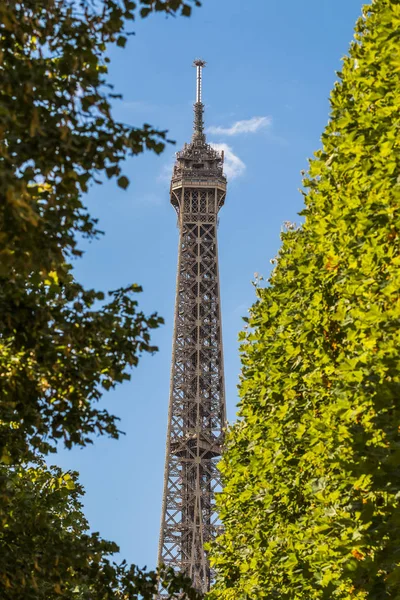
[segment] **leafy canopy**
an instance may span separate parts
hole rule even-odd
[[[138,11],[143,18],[154,11],[187,15],[198,0],[142,0],[136,3],[129,0],[9,0],[0,3],[0,276],[0,597],[5,600],[51,600],[61,598],[72,600],[151,600],[161,579],[172,597],[197,598],[186,579],[171,572],[146,573],[131,565],[111,563],[110,556],[119,548],[89,532],[80,501],[83,492],[74,473],[63,473],[59,468],[46,468],[38,454],[54,451],[59,438],[69,447],[89,443],[95,433],[118,437],[117,418],[96,404],[103,393],[129,377],[129,368],[136,365],[142,352],[154,352],[149,333],[163,321],[156,315],[145,316],[138,308],[135,296],[142,289],[135,284],[107,293],[84,289],[74,278],[70,261],[82,255],[77,242],[84,236],[94,239],[100,232],[83,204],[82,195],[103,177],[116,178],[119,187],[126,188],[129,182],[120,165],[126,157],[147,150],[162,152],[167,135],[148,126],[132,127],[114,120],[110,106],[115,95],[107,82],[107,49],[113,44],[124,47],[127,37],[126,27]]]
[[[7,526],[0,529],[0,595],[3,600],[56,600],[63,598],[70,600],[122,600],[152,600],[157,591],[158,583],[162,581],[171,598],[186,598],[190,600],[198,600],[198,594],[190,588],[190,581],[182,576],[176,576],[172,571],[146,572],[122,562],[118,564],[110,561],[110,555],[118,551],[116,544],[101,539],[97,533],[90,533],[82,509],[81,499],[83,491],[74,472],[63,473],[58,467],[47,468],[39,460],[27,468],[0,467],[0,478],[8,482],[3,490],[0,517],[6,515]]]
[[[113,44],[125,46],[127,22],[133,21],[137,10],[143,17],[154,11],[190,15],[190,5],[200,5],[197,0],[188,3],[180,0],[133,2],[129,0],[10,0],[0,3],[0,71],[2,82],[0,94],[0,458],[5,464],[29,456],[29,451],[49,452],[60,437],[67,445],[88,443],[95,432],[118,437],[116,418],[106,410],[98,410],[96,403],[103,391],[128,378],[127,368],[137,364],[140,353],[155,351],[150,342],[150,331],[163,321],[156,315],[146,316],[138,310],[135,295],[141,287],[131,285],[111,293],[106,303],[104,293],[83,288],[73,277],[70,260],[81,255],[77,240],[84,236],[94,239],[99,233],[95,222],[83,205],[82,194],[102,176],[116,178],[119,186],[126,188],[129,182],[121,167],[123,160],[146,149],[159,153],[165,146],[166,134],[147,125],[132,127],[117,121],[112,117],[111,102],[116,97],[107,81],[107,48]]]
[[[302,228],[288,227],[269,286],[257,290],[258,300],[252,308],[248,329],[242,336],[241,420],[231,429],[222,469],[225,486],[218,502],[225,531],[212,551],[212,561],[219,578],[210,599],[375,600],[400,599],[400,428],[400,326],[400,137],[400,0],[376,0],[365,10],[356,27],[356,35],[331,96],[331,117],[322,137],[322,149],[316,153],[305,179],[305,221]]]

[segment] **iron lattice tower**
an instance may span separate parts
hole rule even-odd
[[[180,231],[171,381],[163,500],[158,562],[188,575],[192,580],[195,588],[203,592],[209,591],[213,577],[203,545],[215,538],[219,527],[215,504],[215,492],[220,486],[220,476],[216,466],[221,453],[226,418],[217,242],[218,213],[225,201],[227,182],[223,172],[223,156],[206,143],[203,118],[204,108],[201,97],[203,60],[195,60],[194,65],[197,69],[197,94],[194,106],[194,130],[191,142],[177,153],[171,183],[170,198],[178,216],[178,225]]]

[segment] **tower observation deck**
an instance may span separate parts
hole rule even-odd
[[[194,587],[202,592],[208,592],[213,578],[204,544],[214,539],[219,527],[215,504],[215,492],[220,486],[220,476],[216,466],[221,453],[226,418],[217,240],[218,213],[225,201],[227,182],[223,172],[223,156],[206,143],[204,131],[204,106],[202,102],[202,72],[205,62],[196,59],[197,81],[196,102],[194,106],[194,128],[191,142],[178,152],[173,170],[170,192],[171,203],[177,212],[179,232],[179,249],[173,346],[164,485],[158,562],[186,574],[192,579]]]

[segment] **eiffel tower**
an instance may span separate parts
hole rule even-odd
[[[163,500],[158,562],[188,575],[198,591],[205,593],[210,589],[213,578],[204,544],[213,540],[218,532],[219,524],[215,506],[215,492],[221,487],[220,475],[216,466],[221,454],[226,419],[217,238],[218,214],[225,201],[227,181],[223,173],[223,155],[207,144],[204,129],[204,105],[202,101],[202,72],[205,62],[201,60],[194,60],[197,73],[197,92],[194,107],[194,129],[191,142],[177,153],[171,181],[170,198],[178,216],[179,245],[174,332]],[[160,599],[165,596],[160,590]]]

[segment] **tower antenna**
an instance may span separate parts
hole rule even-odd
[[[196,103],[201,103],[202,101],[202,70],[206,65],[206,61],[205,61],[201,59],[195,59],[192,66],[196,67],[197,71],[197,82],[196,99]]]
[[[204,121],[203,117],[204,111],[204,105],[202,102],[202,70],[206,65],[206,61],[199,59],[195,59],[192,66],[196,67],[197,72],[196,83],[196,102],[194,105],[194,131],[193,138],[199,138],[205,141],[204,130]]]

